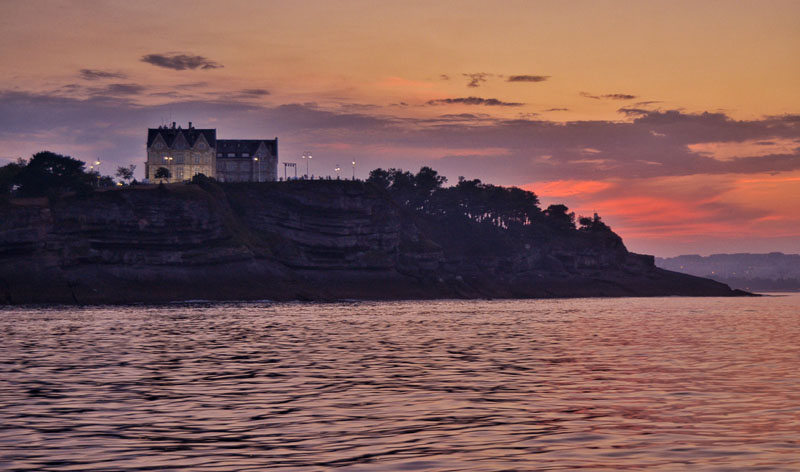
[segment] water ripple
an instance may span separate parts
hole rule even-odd
[[[800,470],[800,350],[799,296],[756,299],[596,299],[529,301],[470,301],[316,304],[200,304],[128,307],[8,309],[0,313],[0,470],[321,470],[639,470]]]

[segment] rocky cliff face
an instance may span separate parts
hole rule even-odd
[[[55,202],[22,200],[0,205],[0,301],[7,303],[117,303],[185,300],[286,299],[358,299],[674,295],[732,295],[730,288],[715,282],[655,268],[652,257],[631,254],[614,233],[578,235],[560,240],[535,239],[513,242],[513,251],[459,247],[459,236],[396,205],[384,192],[361,182],[331,181],[302,181],[270,184],[188,185],[153,186],[110,190],[85,197],[68,197]]]

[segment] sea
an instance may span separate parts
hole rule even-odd
[[[723,471],[800,470],[800,294],[751,298],[623,298],[313,303],[187,303],[153,306],[19,307],[0,310],[0,471],[320,471],[703,470]]]

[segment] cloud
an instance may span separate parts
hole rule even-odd
[[[123,79],[127,78],[125,74],[118,72],[113,72],[100,70],[90,69],[81,69],[79,72],[80,77],[85,80],[117,79]]]
[[[515,75],[507,77],[507,82],[542,82],[548,80],[551,76],[535,75]]]
[[[594,95],[587,92],[580,92],[580,96],[593,99],[599,100],[603,99],[612,100],[630,100],[638,98],[638,96],[630,94],[618,93],[607,94],[601,95]]]
[[[270,92],[268,90],[264,89],[256,88],[258,89],[244,89],[240,91],[241,95],[257,97],[259,96],[263,96],[270,95]]]
[[[512,107],[516,107],[524,105],[523,103],[510,102],[506,102],[493,98],[486,98],[474,97],[469,97],[437,99],[428,101],[426,105],[440,105],[453,104],[476,105],[493,106]]]
[[[634,106],[642,107],[654,104],[663,103],[663,101],[653,100],[649,101],[642,101],[634,103]]]
[[[146,87],[137,84],[127,83],[113,83],[103,87],[92,89],[92,93],[96,95],[103,95],[118,96],[139,94],[145,91]]]
[[[440,80],[449,81],[451,79],[449,75],[445,74],[442,74],[439,76]]]
[[[373,108],[356,104],[324,109],[314,104],[288,104],[275,106],[229,96],[224,101],[211,95],[204,98],[178,97],[162,105],[144,106],[134,100],[142,85],[120,83],[98,88],[86,98],[0,90],[0,158],[24,156],[50,146],[67,151],[92,148],[90,155],[99,153],[122,164],[139,162],[143,153],[138,133],[163,121],[165,115],[178,122],[193,121],[197,127],[215,126],[220,137],[246,137],[279,136],[286,156],[332,142],[350,143],[352,156],[369,166],[406,167],[432,165],[452,179],[460,175],[499,184],[520,185],[534,180],[595,180],[614,177],[643,178],[687,175],[746,174],[756,172],[784,172],[800,170],[800,152],[793,143],[800,140],[800,127],[792,115],[737,121],[718,113],[691,114],[679,111],[641,111],[627,121],[595,121],[553,122],[540,117],[505,119],[479,113],[454,113],[432,118],[411,118],[380,113]],[[469,97],[432,100],[430,105],[519,106],[496,99]],[[455,158],[443,150],[455,148],[472,149]],[[348,155],[329,150],[329,159],[348,159]]]
[[[176,70],[184,70],[189,69],[193,70],[198,69],[204,70],[222,68],[223,65],[205,58],[204,56],[178,53],[167,53],[163,54],[149,54],[142,57],[141,61],[159,67]]]
[[[546,112],[550,112],[565,111],[569,111],[569,108],[551,108],[543,111]]]
[[[311,171],[317,175],[330,173],[336,163],[358,161],[357,175],[377,167],[398,167],[413,171],[428,164],[455,183],[459,175],[501,185],[524,185],[536,181],[529,189],[542,194],[545,204],[564,202],[579,214],[590,215],[595,208],[632,249],[653,253],[657,248],[685,252],[688,243],[712,236],[716,245],[757,234],[784,235],[779,251],[800,244],[797,234],[800,223],[795,203],[800,197],[800,148],[800,118],[796,115],[771,116],[759,119],[735,120],[723,113],[689,113],[677,110],[655,111],[640,110],[626,120],[557,122],[540,119],[505,119],[478,113],[454,113],[432,118],[410,118],[356,106],[325,109],[310,102],[276,106],[234,97],[178,98],[161,105],[145,106],[134,100],[141,85],[116,82],[78,99],[59,91],[51,94],[0,90],[0,159],[16,159],[47,148],[87,161],[102,155],[110,170],[119,165],[137,164],[140,175],[146,152],[143,145],[144,132],[170,116],[170,121],[217,128],[219,138],[280,137],[282,162],[296,162],[303,151],[315,151]],[[485,105],[489,98],[444,99],[431,105],[462,104]]]
[[[463,74],[463,76],[469,79],[467,86],[473,88],[477,88],[483,83],[487,82],[488,78],[490,74],[486,73],[475,73],[467,74]]]

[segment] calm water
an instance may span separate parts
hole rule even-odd
[[[745,299],[601,299],[510,301],[457,301],[337,304],[203,304],[160,307],[16,309],[0,311],[0,459],[1,470],[383,470],[542,470],[602,469],[800,470],[800,295],[777,298]]]

